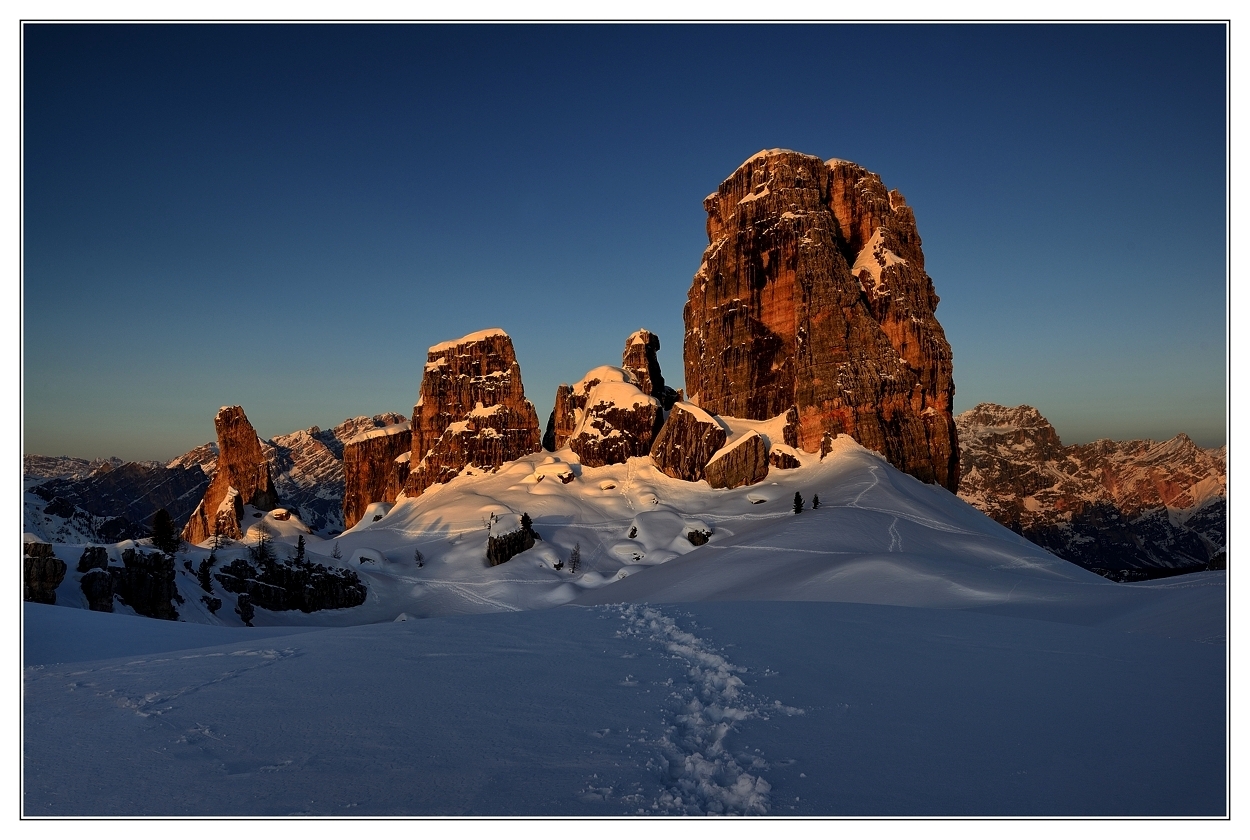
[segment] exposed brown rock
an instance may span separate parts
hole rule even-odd
[[[644,395],[654,397],[660,410],[653,415],[648,408],[642,412],[647,415],[606,421],[607,428],[629,429],[633,442],[615,447],[616,453],[603,456],[592,453],[589,462],[578,447],[574,447],[585,464],[592,466],[622,462],[629,457],[648,454],[651,440],[663,421],[663,412],[669,410],[680,398],[680,392],[665,385],[657,355],[660,346],[659,337],[645,329],[631,334],[626,341],[620,368],[605,366],[593,369],[574,385],[562,384],[558,387],[553,408],[543,440],[543,448],[553,452],[569,444],[569,440],[581,429],[591,391],[602,382],[628,382]],[[655,428],[648,433],[647,427],[653,421]]]
[[[938,299],[924,267],[914,216],[898,192],[887,192],[877,176],[854,164],[774,149],[751,157],[705,201],[709,245],[689,293],[685,311],[685,376],[689,399],[712,413],[761,420],[797,407],[797,447],[818,452],[825,437],[845,432],[904,471],[953,490],[958,486],[958,448],[952,416],[951,352],[934,314]]]
[[[525,398],[521,375],[510,337],[501,330],[493,328],[429,348],[418,403],[413,407],[411,469],[403,490],[409,498],[418,496],[432,484],[448,482],[466,466],[494,468],[540,449],[540,435],[537,416],[532,404]]]
[[[343,453],[345,442],[366,432],[410,421],[407,415],[388,412],[370,416],[356,416],[324,431],[316,426],[261,441],[274,485],[283,504],[315,532],[330,536],[345,529],[342,519],[344,488]],[[201,446],[169,462],[168,466],[197,466],[206,474],[205,484],[216,473],[218,450],[216,442]],[[175,508],[166,504],[172,516]]]
[[[767,446],[764,439],[758,432],[752,431],[742,436],[731,445],[724,446],[706,466],[704,472],[709,485],[714,488],[733,488],[755,484],[765,479],[768,473],[769,461]]]
[[[394,503],[406,480],[412,447],[411,422],[406,422],[367,431],[344,443],[343,455],[344,492],[343,501],[344,526],[349,529],[359,522],[369,504],[376,502]]]
[[[573,388],[571,404],[580,403],[582,407],[575,410],[578,421],[573,434],[567,441],[568,445],[578,456],[583,465],[593,467],[626,462],[628,458],[646,455],[650,452],[653,440],[663,423],[663,414],[659,401],[643,392],[634,383],[634,375],[627,370],[605,366],[592,371]]]
[[[644,393],[656,398],[666,411],[671,410],[673,404],[679,399],[678,392],[665,385],[658,359],[660,344],[658,336],[643,328],[627,337],[622,359],[622,367],[634,375],[638,388]]]
[[[704,470],[713,455],[725,444],[726,430],[712,417],[698,407],[688,403],[676,403],[652,445],[651,457],[655,466],[670,477],[688,481],[697,481],[704,478]]]
[[[545,450],[553,452],[563,448],[574,431],[577,423],[577,409],[584,406],[584,398],[581,406],[574,405],[573,386],[563,383],[558,386],[553,407],[542,443]]]
[[[792,453],[784,450],[775,446],[769,451],[768,458],[770,466],[780,469],[793,469],[798,468],[801,464],[797,457]]]
[[[27,542],[24,546],[23,569],[23,600],[37,603],[56,604],[56,588],[63,582],[68,566],[54,554],[53,546],[47,543]]]
[[[278,498],[270,474],[268,462],[257,435],[240,406],[221,408],[215,418],[219,453],[215,472],[203,499],[184,528],[182,538],[195,545],[208,539],[215,533],[233,539],[239,539],[243,535],[238,523],[247,504],[265,512],[278,506]]]

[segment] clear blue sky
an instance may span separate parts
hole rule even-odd
[[[213,437],[212,417],[221,404],[242,404],[263,437],[387,410],[411,412],[428,345],[485,327],[500,326],[514,336],[527,393],[545,424],[557,384],[619,358],[627,334],[643,326],[660,335],[666,380],[681,385],[682,304],[706,243],[702,200],[750,154],[773,146],[855,161],[878,173],[913,206],[954,356],[957,411],[983,401],[1035,405],[1068,441],[1188,434],[1206,446],[1225,441],[1225,30],[1220,25],[544,26],[50,26],[24,27],[24,446],[27,453],[166,459]]]

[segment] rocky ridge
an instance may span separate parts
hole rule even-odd
[[[1132,579],[1226,564],[1226,471],[1224,449],[1204,450],[1182,433],[1165,442],[1101,440],[1082,445],[1064,446],[1052,424],[1031,406],[1006,407],[985,402],[957,416],[962,464],[959,496],[1000,523],[1064,558],[1117,579]]]
[[[913,476],[955,490],[958,485],[958,444],[952,417],[953,386],[950,348],[934,315],[938,299],[924,265],[914,215],[899,192],[886,190],[879,177],[854,164],[773,149],[753,155],[705,201],[709,245],[688,294],[684,353],[687,399],[714,414],[764,421],[796,407],[800,417],[798,446],[813,453],[839,434],[847,434]]]

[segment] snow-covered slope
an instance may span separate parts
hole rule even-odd
[[[822,462],[816,455],[758,485],[728,491],[667,478],[642,458],[600,469],[581,466],[569,450],[523,458],[490,475],[465,474],[414,499],[383,506],[335,541],[308,535],[302,523],[249,511],[245,521],[269,523],[285,552],[303,534],[311,560],[354,568],[370,590],[362,607],[312,613],[255,611],[256,630],[242,629],[233,595],[213,586],[223,608],[209,614],[195,577],[179,567],[180,616],[200,627],[63,608],[81,604],[74,546],[55,546],[71,569],[53,607],[26,605],[25,804],[26,814],[1224,814],[1224,573],[1204,573],[1152,584],[1116,584],[1050,555],[944,491],[902,474],[844,437]],[[513,528],[527,512],[542,541],[496,568],[484,561],[488,530]],[[692,544],[690,533],[711,532],[705,545]],[[191,548],[185,558],[197,564],[208,552]],[[795,491],[805,498],[803,513],[792,512]]]
[[[739,601],[678,605],[565,608],[324,629],[274,637],[271,631],[205,627],[181,649],[157,645],[159,622],[27,604],[27,635],[37,640],[24,677],[24,812],[28,815],[488,815],[756,814],[779,815],[1219,815],[1225,813],[1224,647],[1108,629],[963,611],[822,602]]]

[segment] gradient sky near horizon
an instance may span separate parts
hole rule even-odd
[[[220,405],[242,404],[262,438],[381,411],[411,412],[428,345],[484,328],[501,326],[513,336],[528,395],[545,423],[557,385],[601,364],[618,364],[627,334],[643,326],[660,335],[664,377],[681,386],[682,305],[707,242],[701,201],[755,151],[777,147],[857,161],[904,194],[914,209],[953,356],[957,411],[984,401],[1033,405],[1053,422],[1065,443],[1188,434],[1204,446],[1226,442],[1226,39],[1223,25],[28,25],[24,26],[24,452],[165,460],[214,437],[212,418]]]

